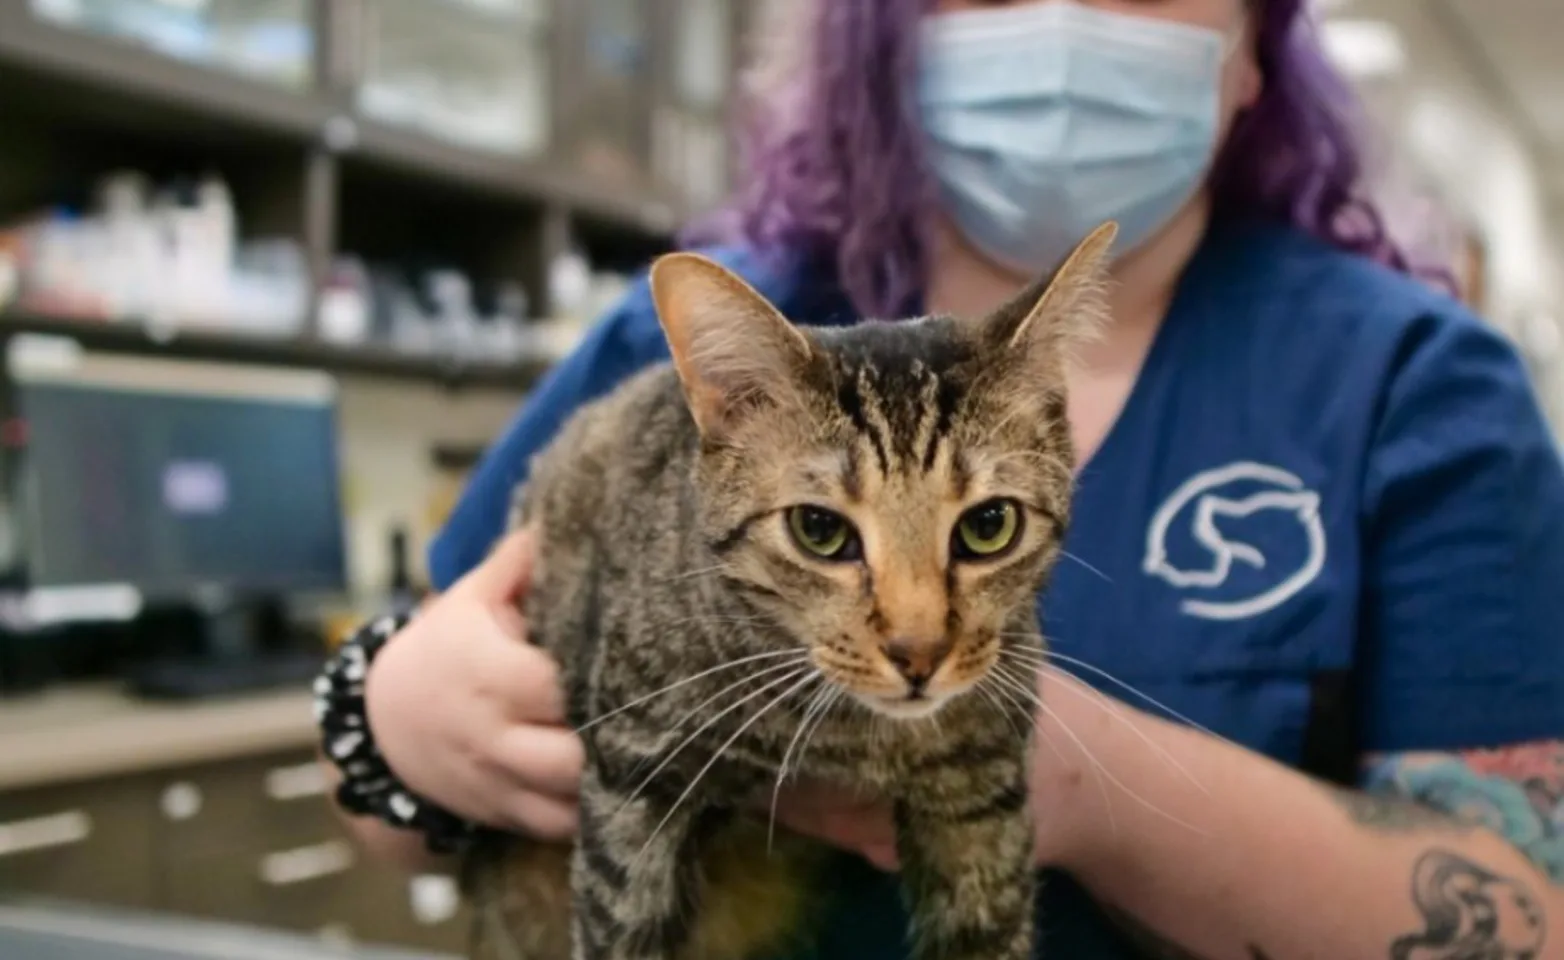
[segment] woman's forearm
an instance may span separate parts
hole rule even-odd
[[[1426,808],[1328,787],[1254,753],[1115,704],[1110,710],[1096,694],[1055,686],[1044,691],[1058,714],[1040,727],[1068,761],[1060,801],[1094,806],[1084,841],[1066,865],[1155,957],[1231,960],[1341,958],[1537,960],[1564,957],[1564,897],[1524,855],[1496,834],[1459,823]],[[1115,780],[1099,791],[1087,750]],[[1080,744],[1064,733],[1061,724],[1070,726]]]

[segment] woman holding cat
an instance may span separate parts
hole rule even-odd
[[[1070,425],[1080,465],[1068,551],[1040,607],[1056,660],[1117,700],[1054,671],[1044,675],[1035,772],[1040,864],[1059,874],[1043,891],[1043,953],[1055,957],[1564,957],[1564,775],[1564,594],[1564,473],[1517,358],[1489,329],[1411,273],[1361,189],[1358,149],[1342,116],[1348,97],[1326,66],[1299,0],[860,0],[789,0],[755,81],[745,187],[733,207],[695,238],[801,324],[926,312],[978,315],[1007,300],[1102,220],[1120,223],[1110,326],[1082,355],[1070,383]],[[493,545],[528,461],[573,410],[668,354],[642,284],[548,377],[483,463],[429,559],[442,596],[384,646],[367,673],[367,723],[395,775],[446,818],[568,838],[582,749],[563,723],[553,670],[509,608],[534,562],[524,535]],[[893,958],[902,950],[887,815],[872,802],[817,795],[804,786],[784,803],[783,820],[854,853],[820,957]],[[356,820],[367,839],[394,855],[412,855],[417,837]],[[1156,699],[1159,709],[1105,679],[1106,673]]]

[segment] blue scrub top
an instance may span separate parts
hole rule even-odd
[[[1066,551],[1040,607],[1054,650],[1100,668],[1219,734],[1291,765],[1300,765],[1322,678],[1350,672],[1357,744],[1366,751],[1461,749],[1564,736],[1564,470],[1521,363],[1505,340],[1458,304],[1420,283],[1280,225],[1228,225],[1212,229],[1192,261],[1117,423],[1080,474]],[[479,562],[502,528],[510,489],[571,411],[668,354],[644,279],[540,385],[503,438],[488,452],[429,557],[433,581],[442,589]],[[834,926],[817,956],[855,960],[898,957],[902,918],[892,882],[854,860],[840,874],[844,920]],[[805,264],[771,265],[740,249],[713,252],[800,324],[853,323],[853,313],[828,272]],[[1079,888],[1061,876],[1043,888],[1044,953],[1059,959],[1124,956]],[[1097,675],[1082,677],[1124,698]]]

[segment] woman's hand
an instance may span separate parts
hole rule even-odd
[[[775,822],[779,826],[859,855],[881,870],[893,871],[898,868],[894,826],[889,801],[860,797],[814,783],[802,782],[784,788],[776,799]],[[768,790],[758,816],[768,816],[772,797]]]
[[[526,642],[527,627],[515,604],[530,586],[535,557],[533,537],[522,531],[502,541],[484,563],[427,606],[380,652],[367,676],[365,698],[370,727],[389,766],[410,789],[451,812],[480,823],[549,839],[567,839],[575,835],[583,750],[578,736],[563,725],[563,702],[555,663],[542,651]]]
[[[1101,810],[1090,803],[1096,796],[1082,796],[1081,785],[1089,736],[1113,719],[1101,696],[1073,679],[1048,670],[1039,679],[1039,692],[1051,711],[1038,720],[1031,761],[1031,806],[1036,824],[1037,861],[1043,866],[1067,866],[1086,854],[1098,835]],[[777,824],[861,856],[880,869],[893,872],[898,866],[890,802],[856,796],[808,782],[782,789],[775,812]],[[1122,723],[1135,711],[1115,702],[1110,709],[1121,711]],[[771,797],[768,791],[759,815],[769,815]]]

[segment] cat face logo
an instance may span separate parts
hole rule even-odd
[[[1197,474],[1178,487],[1156,512],[1148,529],[1143,571],[1181,590],[1216,591],[1230,583],[1236,571],[1245,572],[1242,597],[1217,600],[1186,598],[1179,605],[1186,615],[1215,620],[1245,620],[1273,609],[1309,585],[1323,569],[1326,557],[1326,539],[1319,513],[1320,497],[1292,473],[1259,463],[1239,462]],[[1264,543],[1253,543],[1225,530],[1252,526],[1247,519],[1264,520]],[[1193,542],[1177,562],[1171,559],[1170,537],[1176,520],[1188,524],[1177,528],[1180,537]],[[1274,560],[1266,551],[1278,553]]]

